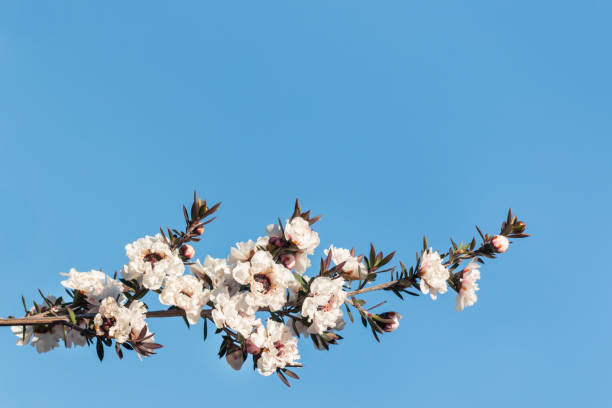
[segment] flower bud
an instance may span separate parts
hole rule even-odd
[[[497,253],[503,253],[507,251],[509,246],[509,242],[507,238],[505,236],[501,235],[495,235],[491,241]]]
[[[283,264],[287,269],[291,270],[294,268],[296,261],[295,256],[292,254],[284,254],[280,256],[280,259]]]
[[[279,237],[273,236],[274,237],[270,237],[269,242],[272,245],[279,248],[283,246],[284,246],[283,240]]]
[[[391,320],[391,322],[383,323],[380,327],[386,332],[391,332],[395,330],[399,327],[399,321],[402,317],[399,313],[395,312],[387,312],[380,314],[379,317],[386,320]]]
[[[202,225],[194,229],[194,233],[197,235],[202,235],[204,231],[204,225]]]
[[[253,343],[251,339],[247,339],[246,344],[246,349],[247,353],[254,354],[259,354],[261,351],[261,349]]]
[[[342,339],[342,337],[333,332],[327,331],[329,332],[325,332],[320,335],[322,339],[331,344],[337,344],[337,340]]]
[[[516,233],[522,233],[525,231],[526,225],[523,221],[520,221],[513,225],[513,232]]]
[[[184,258],[188,259],[192,259],[195,255],[195,251],[193,247],[191,245],[185,244],[180,249],[180,253]]]
[[[243,353],[241,349],[238,349],[226,354],[226,360],[229,365],[235,370],[240,370],[245,360],[244,354]]]

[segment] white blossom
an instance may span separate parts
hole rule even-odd
[[[269,237],[282,237],[283,234],[281,229],[279,225],[277,224],[269,224],[266,228],[266,235]]]
[[[210,291],[204,290],[202,282],[195,277],[190,275],[186,275],[179,277],[167,277],[162,293],[159,296],[160,303],[167,305],[173,305],[183,309],[186,313],[187,320],[192,324],[196,324],[200,320],[202,307],[208,302]]]
[[[132,331],[137,335],[145,325],[146,308],[142,302],[135,300],[128,308],[118,304],[115,299],[110,297],[102,300],[99,311],[94,318],[94,323],[97,334],[101,336],[105,336],[113,338],[119,343],[123,343],[129,340]]]
[[[310,285],[310,294],[304,301],[302,307],[302,316],[307,317],[309,324],[308,333],[319,334],[335,327],[338,322],[338,318],[342,317],[342,310],[340,309],[346,298],[346,293],[342,288],[345,281],[341,278],[332,279],[325,277],[316,277]]]
[[[190,269],[195,276],[206,276],[212,281],[213,289],[210,295],[210,299],[215,303],[217,294],[222,293],[227,289],[229,290],[230,294],[234,294],[239,288],[239,284],[233,280],[231,269],[224,258],[213,258],[209,256],[206,256],[203,266],[198,259],[194,264],[190,265]]]
[[[226,261],[230,264],[234,264],[238,262],[245,262],[249,261],[256,251],[256,243],[251,240],[246,241],[248,242],[237,242],[235,247],[230,248],[230,253]]]
[[[286,240],[291,242],[295,245],[302,251],[308,254],[312,254],[314,250],[319,244],[320,240],[317,232],[311,229],[308,221],[298,216],[287,222],[284,231]]]
[[[475,304],[477,300],[477,296],[475,292],[479,290],[478,284],[475,282],[480,279],[480,272],[479,270],[480,264],[472,260],[463,270],[461,280],[461,286],[459,292],[457,293],[455,310],[460,311],[466,307]]]
[[[130,261],[124,267],[121,272],[124,278],[129,280],[134,279],[142,279],[142,283],[144,287],[152,290],[160,289],[166,276],[181,276],[184,272],[184,265],[179,255],[178,250],[172,250],[162,237],[160,233],[153,237],[149,236],[145,236],[130,244],[126,245],[126,253]]]
[[[86,337],[82,335],[80,331],[72,329],[66,329],[66,333],[64,339],[66,348],[81,346],[85,346],[87,344]],[[79,328],[87,328],[87,323],[83,322],[79,324]]]
[[[52,325],[49,329],[43,332],[37,332],[35,329],[31,341],[32,346],[35,346],[38,353],[44,353],[49,351],[59,346],[59,341],[63,336],[63,330],[61,325]]]
[[[11,330],[18,338],[16,344],[19,346],[30,344],[35,347],[38,353],[45,353],[59,346],[59,340],[64,337],[64,333],[62,324],[43,324],[39,325],[17,326],[11,326]],[[57,297],[51,295],[47,295],[47,299],[51,304],[55,304]],[[45,312],[49,310],[49,306],[46,301],[40,308],[40,312]],[[36,314],[37,311],[33,306],[30,310],[30,314]],[[67,333],[72,334],[73,330],[67,328]],[[67,343],[65,347],[70,347],[71,343]],[[25,327],[25,336],[24,334]]]
[[[363,262],[360,262],[359,257],[352,256],[350,251],[347,249],[335,247],[332,244],[329,249],[324,250],[325,256],[328,256],[330,250],[334,265],[338,265],[344,262],[342,269],[344,278],[348,280],[362,280],[366,278],[368,274],[367,268]]]
[[[249,338],[250,342],[261,350],[260,355],[257,361],[257,368],[259,373],[265,376],[269,376],[275,372],[277,368],[284,368],[285,366],[295,364],[300,357],[298,353],[297,345],[298,339],[292,335],[288,327],[281,323],[268,319],[265,327],[259,325]]]
[[[163,290],[159,297],[160,302],[165,305],[173,305],[183,309],[190,324],[195,324],[200,320],[202,308],[208,301],[210,294],[209,290],[204,291],[202,282],[192,275],[185,275],[178,277],[167,277]]]
[[[111,278],[99,270],[92,270],[88,272],[78,272],[72,267],[68,273],[59,274],[69,278],[60,283],[65,287],[80,292],[86,299],[88,303],[93,306],[89,310],[96,313],[101,300],[107,297],[111,297],[116,299],[122,304],[126,299],[123,293],[124,288],[122,283],[116,280]]]
[[[286,301],[286,291],[290,283],[294,278],[290,271],[283,266],[274,262],[271,254],[267,251],[257,251],[253,256],[249,262],[238,262],[232,271],[233,276],[235,281],[243,285],[248,285],[250,289],[249,295],[253,297],[253,302],[259,306],[264,307],[269,307],[271,311],[276,311],[283,307]]]
[[[245,338],[249,336],[255,326],[261,324],[260,320],[256,318],[255,314],[256,310],[256,306],[252,302],[252,298],[246,293],[241,293],[231,296],[226,288],[217,294],[215,303],[215,307],[212,312],[213,320],[218,329],[225,326],[239,333]]]
[[[16,344],[20,346],[28,345],[33,335],[33,326],[11,326],[11,332],[18,337]],[[25,330],[25,336],[24,333],[24,328]]]
[[[442,294],[447,292],[447,280],[449,279],[450,275],[449,271],[443,265],[442,260],[438,252],[431,249],[423,251],[420,269],[420,289],[422,293],[427,294],[429,293],[432,299],[437,299],[437,295],[438,293]]]

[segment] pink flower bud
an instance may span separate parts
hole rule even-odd
[[[259,354],[261,351],[261,349],[252,342],[251,339],[247,339],[246,344],[246,351],[251,354]]]
[[[242,350],[238,349],[236,350],[231,352],[227,354],[226,355],[226,360],[229,365],[235,370],[240,370],[245,360],[244,354],[243,354]]]
[[[291,270],[294,268],[296,261],[295,256],[292,254],[284,254],[280,256],[280,259],[283,264],[287,269]]]
[[[399,321],[402,317],[399,313],[395,312],[386,312],[379,315],[379,317],[380,317],[387,320],[391,320],[393,322],[383,323],[380,327],[386,332],[391,332],[395,330],[399,327]]]
[[[270,237],[269,242],[270,244],[279,248],[283,246],[284,246],[284,244],[283,240],[279,237],[273,236],[274,237]]]
[[[180,253],[184,258],[191,259],[195,256],[195,251],[193,247],[191,245],[185,244],[180,249]]]
[[[204,231],[204,226],[202,225],[194,229],[194,233],[197,235],[202,235]]]
[[[501,235],[495,235],[491,241],[497,253],[503,253],[507,251],[509,246],[509,242],[507,238],[505,236]]]

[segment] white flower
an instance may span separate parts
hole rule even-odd
[[[127,308],[118,304],[115,299],[110,297],[102,300],[99,311],[94,318],[94,323],[96,331],[98,335],[113,338],[119,343],[123,343],[129,340],[132,331],[137,335],[145,325],[146,309],[143,303],[139,301],[135,301]]]
[[[311,264],[310,260],[305,252],[299,252],[295,254],[295,265],[293,270],[297,273],[302,274],[311,266]]]
[[[154,237],[148,236],[139,239],[133,243],[126,245],[126,253],[130,261],[124,267],[121,272],[124,278],[129,280],[142,278],[143,287],[153,290],[159,289],[167,275],[172,276],[181,276],[184,272],[184,265],[179,255],[178,250],[172,250],[162,237],[160,233]]]
[[[268,376],[274,373],[276,369],[295,364],[300,357],[298,353],[297,344],[298,339],[292,335],[288,327],[281,323],[268,319],[266,327],[258,326],[255,332],[253,332],[249,338],[252,344],[260,349],[261,353],[257,361],[257,369],[261,375]]]
[[[433,252],[431,247],[430,249],[423,252],[420,269],[420,289],[422,293],[426,294],[430,293],[431,298],[435,300],[438,293],[442,294],[447,292],[447,280],[449,279],[450,275],[449,271],[443,266],[439,253],[437,251]]]
[[[333,329],[337,324],[339,319],[342,315],[342,310],[340,309],[346,298],[346,293],[342,288],[345,281],[341,278],[332,279],[325,277],[316,277],[310,286],[310,294],[304,301],[302,307],[302,316],[307,317],[310,324],[307,332],[315,334],[321,334],[329,329]]]
[[[202,277],[207,276],[212,283],[213,287],[210,298],[214,303],[218,293],[222,293],[227,288],[231,294],[235,293],[239,288],[239,284],[234,281],[230,267],[227,264],[226,259],[220,258],[213,258],[207,255],[203,266],[198,259],[195,264],[190,265],[190,270],[194,275]]]
[[[69,273],[64,273],[60,274],[69,278],[60,283],[65,287],[82,293],[89,304],[93,306],[89,311],[96,312],[101,300],[107,297],[111,297],[116,299],[122,304],[126,299],[123,293],[123,284],[120,282],[111,278],[102,272],[97,270],[92,270],[88,272],[79,272],[72,268]]]
[[[279,225],[277,224],[269,224],[266,228],[266,235],[269,237],[282,237],[282,231]]]
[[[44,353],[49,351],[59,346],[59,341],[63,336],[63,331],[61,325],[53,325],[48,329],[41,329],[45,331],[38,332],[35,328],[31,341],[32,346],[35,346],[38,353]]]
[[[160,302],[165,305],[174,305],[184,310],[187,318],[190,324],[195,324],[200,320],[202,308],[208,301],[210,294],[209,290],[204,291],[202,282],[194,276],[189,275],[185,275],[180,277],[167,277],[163,291],[159,296]]]
[[[330,250],[331,252],[334,265],[338,265],[344,262],[342,269],[344,273],[344,278],[348,280],[362,280],[366,278],[368,274],[366,266],[361,261],[360,263],[359,257],[354,257],[348,249],[338,248],[331,245],[329,249],[324,250],[325,256],[328,256]]]
[[[66,334],[64,339],[66,348],[81,346],[86,346],[86,337],[81,334],[78,330],[71,329],[67,329]],[[86,328],[87,324],[83,321],[78,327]]]
[[[239,333],[246,338],[250,335],[254,327],[261,324],[260,320],[255,317],[256,308],[252,303],[252,298],[246,293],[240,293],[230,297],[227,287],[216,295],[215,307],[212,312],[213,320],[218,329],[226,326]]]
[[[243,285],[248,285],[250,289],[249,295],[253,297],[254,304],[264,307],[269,307],[271,311],[276,311],[283,307],[286,301],[286,291],[290,283],[294,278],[290,271],[283,266],[274,262],[271,254],[267,251],[257,251],[252,257],[250,262],[240,262],[233,268],[232,273],[235,281]]]
[[[13,334],[18,337],[16,345],[21,346],[27,345],[30,341],[32,337],[33,333],[33,326],[11,326],[11,330]],[[25,329],[25,336],[24,333],[24,327]]]
[[[320,242],[318,233],[310,228],[309,222],[298,216],[287,222],[285,228],[285,239],[291,242],[295,245],[302,251],[308,254],[312,254]]]
[[[479,288],[476,281],[480,279],[480,272],[479,270],[480,264],[472,260],[463,270],[461,280],[461,287],[456,297],[456,303],[455,310],[460,311],[466,307],[475,304],[477,300],[477,296],[475,292],[479,290]]]
[[[44,353],[59,346],[59,341],[64,335],[63,329],[61,324],[40,324],[42,325],[24,326],[11,326],[11,330],[18,338],[16,345],[23,346],[29,343],[34,347],[35,347],[38,353]],[[49,306],[46,301],[40,307],[40,312],[45,312],[49,310]],[[57,298],[47,294],[47,299],[51,304],[55,304]],[[36,310],[33,306],[30,310],[30,314],[36,314]],[[67,342],[66,347],[71,347]],[[69,328],[68,333],[73,332]]]
[[[230,264],[234,264],[238,262],[245,262],[249,261],[256,251],[256,243],[250,240],[246,242],[237,242],[236,247],[232,247],[229,255],[227,261]]]

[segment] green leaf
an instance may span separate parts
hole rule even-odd
[[[66,306],[66,308],[69,314],[71,322],[72,322],[76,327],[77,323],[76,317],[74,312],[70,307]]]
[[[347,304],[345,302],[345,307],[348,315],[351,321],[351,323],[354,323],[354,319],[352,314]]]

